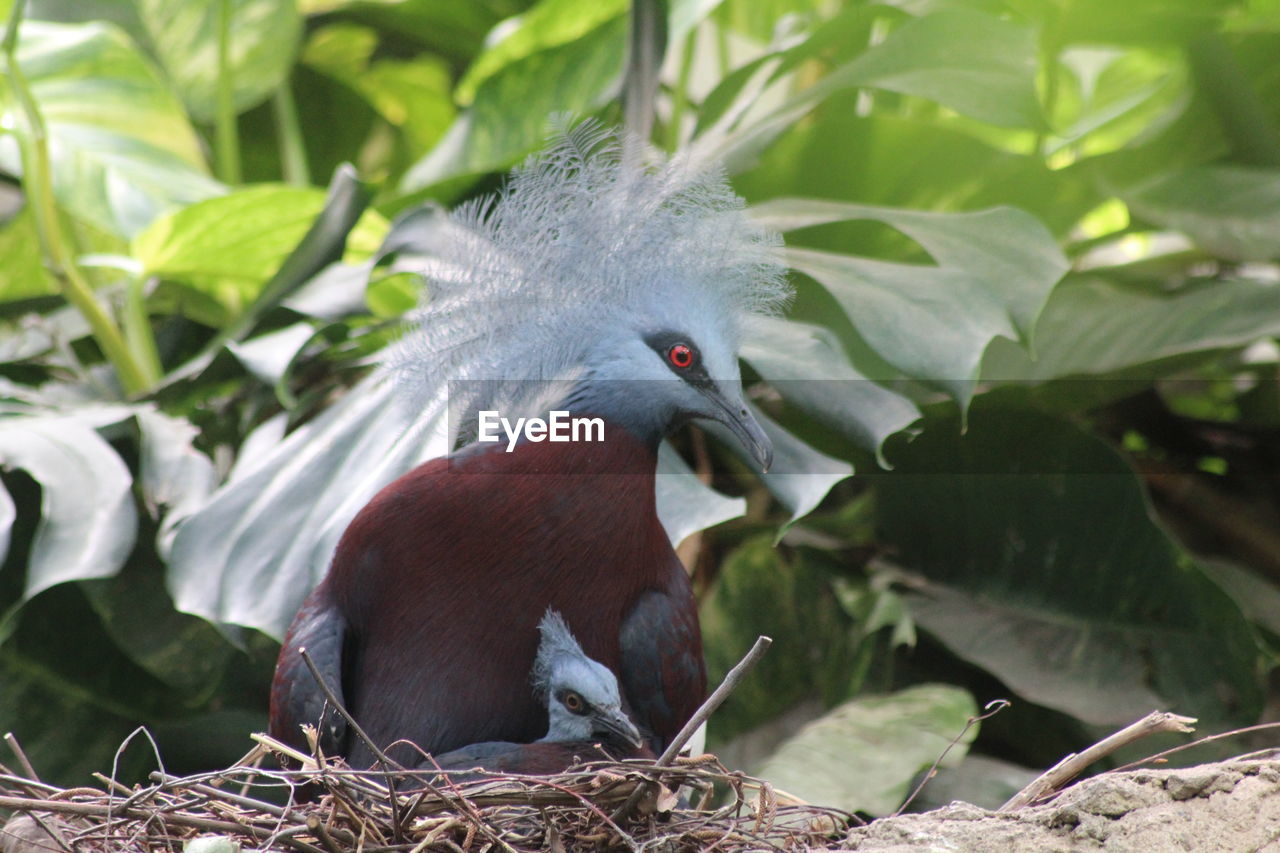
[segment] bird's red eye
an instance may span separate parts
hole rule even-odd
[[[684,344],[675,344],[670,349],[668,353],[668,357],[671,364],[678,368],[683,369],[690,367],[694,361],[694,352],[690,347]]]
[[[562,701],[567,709],[576,714],[580,714],[584,712],[585,708],[585,701],[576,693],[569,690],[564,696]]]

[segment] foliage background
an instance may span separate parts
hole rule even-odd
[[[667,46],[652,138],[660,148],[716,150],[758,218],[785,232],[799,295],[788,319],[756,328],[742,355],[758,409],[769,418],[781,461],[763,479],[697,429],[676,437],[658,478],[664,520],[696,576],[712,673],[722,673],[760,632],[774,636],[775,650],[712,724],[712,746],[798,795],[875,813],[888,812],[978,707],[999,696],[1014,702],[950,755],[957,797],[995,802],[1027,772],[1156,707],[1196,716],[1212,731],[1274,717],[1280,614],[1280,267],[1280,5],[1273,0],[674,0],[660,8]],[[16,732],[42,774],[67,783],[110,766],[122,739],[145,722],[172,772],[234,761],[265,722],[266,692],[279,634],[353,511],[382,483],[441,446],[412,433],[367,371],[417,293],[411,274],[445,206],[498,187],[502,173],[539,145],[556,112],[621,121],[629,7],[620,0],[30,0],[20,27],[11,1],[0,147],[0,406],[0,546],[0,728]],[[137,741],[119,756],[123,776],[143,774],[155,759]]]

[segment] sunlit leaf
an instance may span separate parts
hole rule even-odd
[[[473,101],[481,83],[512,63],[544,50],[566,44],[584,36],[606,23],[626,13],[627,7],[625,0],[543,0],[524,14],[507,20],[490,37],[490,45],[476,57],[458,84],[455,95],[460,104],[467,105]]]
[[[136,234],[163,211],[222,193],[222,186],[208,177],[198,140],[177,100],[148,61],[116,27],[98,23],[67,25],[31,21],[22,26],[18,60],[48,129],[55,192],[60,203],[77,216],[103,231],[126,237]],[[12,136],[0,136],[0,168],[13,174],[22,174],[18,148]],[[4,100],[4,126],[25,128],[8,86],[0,90]]]
[[[470,108],[462,113],[434,149],[411,168],[398,189],[403,195],[420,191],[444,181],[507,167],[545,140],[548,119],[559,112],[580,116],[591,112],[612,97],[620,85],[626,34],[626,19],[620,17],[609,21],[579,39],[510,62],[479,85]]]
[[[791,248],[786,256],[793,267],[817,280],[832,293],[862,337],[886,360],[909,375],[947,388],[962,404],[967,402],[985,350],[994,338],[1003,337],[1031,345],[1036,320],[1053,286],[1067,270],[1067,264],[1051,235],[1033,218],[1009,207],[964,214],[941,214],[811,200],[782,199],[753,207],[755,219],[783,232],[848,219],[871,219],[886,223],[915,240],[930,254],[937,265],[910,265],[807,249]]]
[[[44,267],[34,221],[30,208],[26,207],[15,217],[0,227],[0,301],[12,301],[57,293],[57,285]]]
[[[158,220],[132,243],[132,254],[149,274],[192,290],[202,301],[184,306],[195,318],[220,327],[240,313],[256,296],[307,234],[325,206],[325,193],[319,189],[269,185],[242,188],[226,195],[198,203]],[[380,242],[382,228],[376,216],[367,216],[347,240],[367,248]]]
[[[185,0],[181,2],[166,0],[132,0],[150,36],[153,48],[166,68],[169,77],[193,116],[202,121],[211,121],[216,112],[219,82],[219,48],[220,16],[223,3],[229,3],[229,57],[232,85],[232,100],[238,113],[264,100],[286,77],[296,55],[301,29],[301,20],[294,0]]]
[[[1225,259],[1241,261],[1280,259],[1280,218],[1275,214],[1280,208],[1280,170],[1219,165],[1188,169],[1119,193],[1134,213],[1156,224],[1181,231],[1206,250]]]

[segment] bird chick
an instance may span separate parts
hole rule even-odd
[[[547,735],[533,743],[489,742],[468,745],[435,758],[435,765],[446,771],[481,769],[486,771],[526,774],[550,774],[562,772],[579,757],[600,757],[600,749],[615,759],[651,755],[639,731],[624,710],[617,679],[607,667],[587,656],[559,613],[549,608],[539,625],[541,639],[531,676],[535,694],[545,699],[549,719]],[[475,777],[469,774],[448,772],[455,782]],[[421,765],[424,769],[434,766],[429,760]]]

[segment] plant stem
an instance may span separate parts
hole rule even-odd
[[[131,274],[126,286],[125,297],[121,319],[125,341],[132,356],[149,377],[149,385],[153,385],[163,373],[162,363],[159,355],[146,306],[146,282],[139,276]]]
[[[16,60],[17,36],[25,4],[16,1],[11,10],[3,42],[3,50],[8,78],[29,129],[25,139],[20,139],[23,156],[23,187],[32,210],[45,264],[58,283],[64,295],[81,313],[89,324],[96,342],[116,370],[121,386],[127,395],[139,394],[153,386],[159,375],[158,367],[153,373],[136,359],[112,317],[98,301],[90,285],[75,262],[74,254],[63,232],[53,188],[52,173],[46,129],[41,114]]]
[[[224,183],[235,185],[241,182],[237,119],[234,102],[234,83],[230,57],[232,9],[232,0],[219,0],[218,11],[218,76],[217,80],[215,128],[216,140],[216,161],[218,176]]]
[[[301,131],[295,99],[292,93],[290,79],[285,79],[276,90],[273,97],[273,110],[275,115],[283,177],[286,183],[296,186],[308,186],[310,182],[309,168],[304,138]]]
[[[691,75],[697,36],[697,27],[687,33],[683,48],[677,85],[673,94],[672,113],[668,127],[668,150],[673,152],[677,150],[681,141],[683,116],[689,102],[688,91]]]

